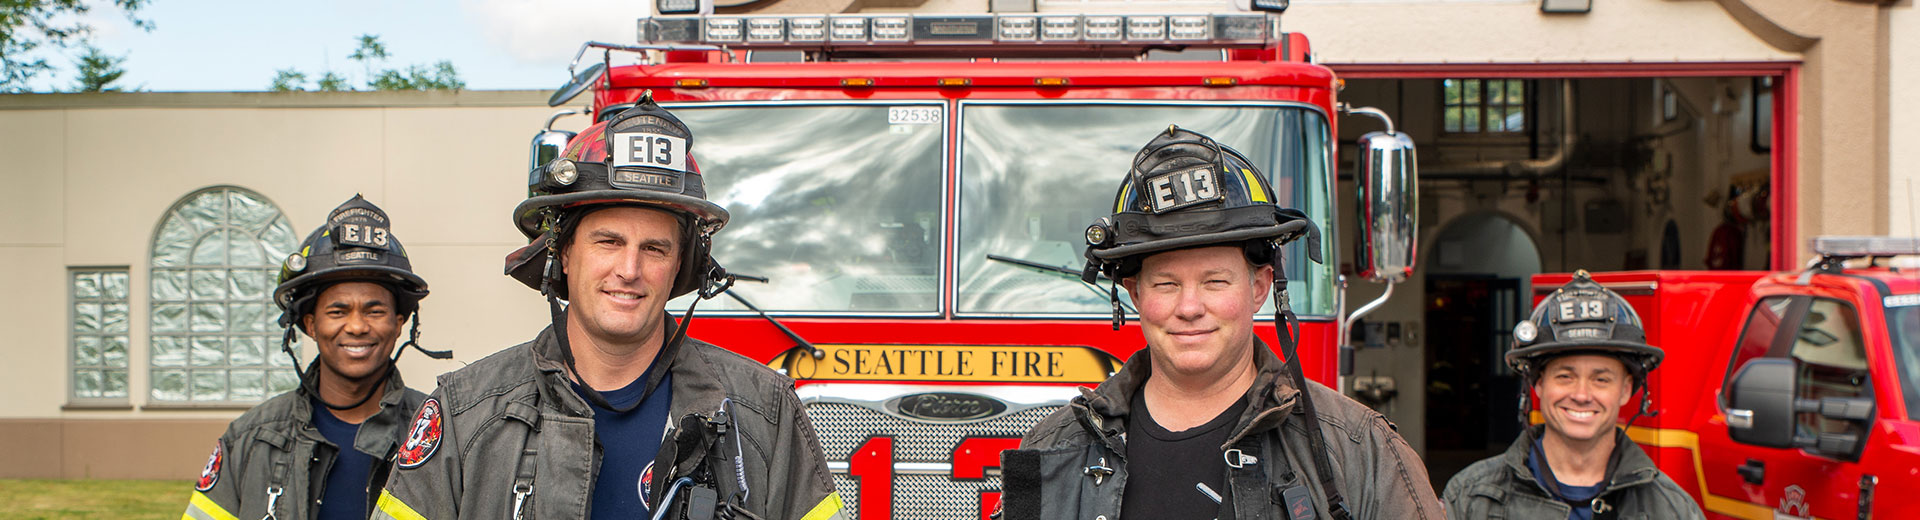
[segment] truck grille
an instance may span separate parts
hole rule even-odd
[[[902,419],[862,405],[834,402],[809,402],[804,407],[816,430],[827,460],[845,463],[855,449],[873,436],[893,436],[894,462],[951,463],[952,451],[961,440],[972,437],[1021,437],[1043,418],[1057,409],[1058,405],[1037,407],[974,423],[932,424]],[[893,481],[893,519],[978,519],[979,492],[999,490],[999,476],[989,471],[987,478],[977,481],[954,481],[949,475],[895,474]],[[858,518],[859,496],[858,481],[842,471],[835,471],[835,487],[850,508],[848,518]]]

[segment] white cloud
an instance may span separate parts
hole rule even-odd
[[[636,21],[649,13],[649,2],[630,0],[583,0],[564,3],[534,0],[460,0],[460,8],[482,33],[488,35],[487,42],[517,62],[550,66],[556,63],[567,63],[582,44],[588,41],[601,41],[613,43],[632,43],[636,41]]]

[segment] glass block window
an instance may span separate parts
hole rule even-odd
[[[124,403],[128,397],[128,271],[124,268],[86,268],[72,270],[70,278],[71,316],[72,327],[70,331],[71,375],[70,397],[76,402],[103,402]]]
[[[1525,100],[1527,95],[1525,80],[1515,79],[1443,79],[1444,131],[1448,133],[1477,134],[1515,133],[1524,131],[1526,126]]]
[[[259,194],[237,187],[223,186],[204,189],[182,198],[162,218],[153,241],[151,255],[151,310],[150,329],[151,401],[157,403],[233,404],[257,402],[298,385],[291,361],[279,351],[278,308],[270,301],[280,263],[299,243],[291,225],[278,208]]]

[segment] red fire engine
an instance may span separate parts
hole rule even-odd
[[[699,305],[691,335],[769,364],[795,379],[842,493],[863,518],[977,518],[997,504],[999,453],[1084,386],[1103,380],[1144,343],[1137,325],[1111,326],[1110,283],[1081,282],[1086,225],[1110,210],[1115,185],[1139,146],[1170,124],[1201,131],[1247,154],[1269,175],[1281,205],[1304,210],[1329,237],[1346,231],[1334,222],[1335,114],[1345,111],[1386,118],[1379,111],[1337,105],[1338,78],[1314,62],[1307,38],[1282,31],[1276,12],[1101,14],[658,16],[639,20],[640,44],[587,43],[574,63],[574,78],[552,100],[556,107],[591,89],[587,115],[601,121],[648,92],[691,126],[708,198],[728,208],[733,220],[716,238],[714,256],[741,280],[727,295]],[[1411,140],[1390,130],[1364,137],[1361,153],[1364,231],[1363,275],[1396,281],[1411,270],[1413,201]],[[1300,352],[1309,378],[1336,381],[1341,299],[1331,238],[1314,264],[1300,242],[1285,252],[1293,307],[1303,318]],[[534,141],[533,164],[550,159],[574,137],[549,125]],[[1257,333],[1271,338],[1270,318]]]
[[[1812,241],[1817,260],[1797,273],[1650,271],[1596,274],[1595,280],[1623,295],[1641,315],[1651,344],[1664,348],[1666,360],[1650,377],[1649,391],[1657,414],[1641,420],[1628,431],[1666,473],[1696,498],[1710,518],[1920,518],[1920,504],[1910,492],[1920,489],[1920,276],[1911,268],[1886,267],[1889,257],[1920,254],[1920,240],[1877,237],[1826,237]],[[1536,298],[1568,281],[1568,274],[1535,276]]]

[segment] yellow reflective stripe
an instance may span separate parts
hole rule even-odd
[[[1126,203],[1132,186],[1131,182],[1123,184],[1120,194],[1117,198],[1114,213],[1123,213],[1126,209]]]
[[[1251,202],[1260,203],[1266,203],[1270,202],[1268,195],[1261,186],[1261,184],[1252,171],[1242,167],[1240,170],[1249,191],[1249,195]]]
[[[183,520],[200,520],[204,519],[217,520],[237,520],[236,516],[226,510],[213,500],[202,492],[195,490],[191,496],[189,508],[183,515]],[[194,515],[197,511],[200,515]]]
[[[842,500],[836,492],[831,492],[811,509],[801,520],[825,520],[843,518],[842,512],[844,507]]]
[[[383,490],[376,506],[376,510],[372,517],[376,519],[413,520],[426,520],[424,517],[387,490]]]

